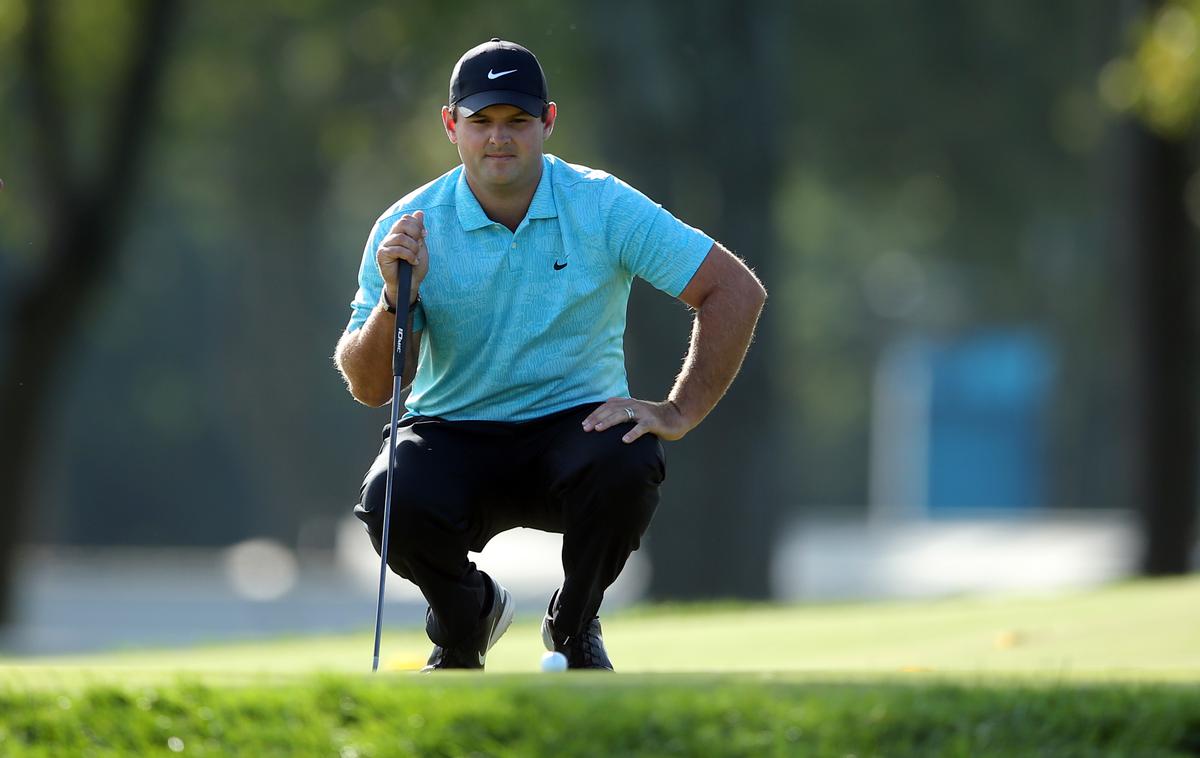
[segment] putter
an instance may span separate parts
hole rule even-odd
[[[391,424],[388,437],[388,464],[386,481],[383,527],[380,549],[381,562],[376,616],[372,672],[377,672],[379,663],[384,593],[387,570],[388,543],[394,479],[396,437],[402,380],[408,336],[406,330],[408,315],[407,298],[403,298],[405,305],[396,304],[393,361],[393,393],[391,401]],[[399,260],[398,273],[397,301],[411,290],[412,264]]]

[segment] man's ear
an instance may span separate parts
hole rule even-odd
[[[546,114],[543,120],[544,139],[550,137],[553,131],[557,115],[557,105],[553,102],[549,102],[546,107]]]
[[[441,115],[445,131],[449,140],[453,144],[457,144],[457,132],[456,134],[457,122],[453,117],[455,114],[449,106],[443,106]]]

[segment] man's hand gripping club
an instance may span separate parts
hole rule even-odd
[[[405,214],[393,226],[378,248],[375,259],[385,284],[384,295],[388,304],[402,311],[416,301],[420,285],[428,272],[429,256],[426,241],[428,233],[424,226],[424,211],[419,210],[412,214]],[[410,292],[402,303],[398,298],[397,285],[398,263],[401,259],[413,266]]]

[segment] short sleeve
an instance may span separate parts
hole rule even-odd
[[[358,289],[351,303],[351,316],[346,328],[346,332],[352,332],[362,327],[380,300],[384,283],[376,262],[375,253],[385,234],[386,229],[382,223],[377,222],[365,245],[358,275]]]
[[[713,246],[713,239],[701,231],[686,224],[636,189],[615,177],[610,177],[610,201],[606,203],[608,239],[618,253],[621,266],[632,274],[645,280],[657,288],[675,297],[681,294]]]

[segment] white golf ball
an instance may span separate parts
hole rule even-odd
[[[561,652],[554,651],[544,653],[541,660],[541,669],[545,672],[559,672],[567,670],[568,666],[567,659]]]

